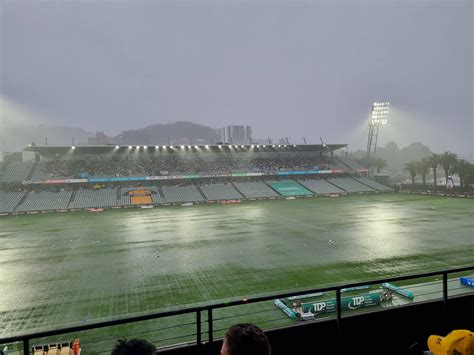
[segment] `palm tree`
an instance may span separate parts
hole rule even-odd
[[[471,165],[473,165],[468,161],[463,159],[459,159],[453,168],[453,171],[457,173],[459,175],[460,179],[460,184],[461,192],[463,189],[463,181],[465,185],[468,179],[468,175],[471,169],[472,169]]]
[[[450,172],[457,162],[457,154],[447,151],[445,151],[440,157],[440,162],[439,162],[445,172],[445,180],[447,184],[448,177]]]
[[[436,193],[437,185],[437,169],[439,165],[440,157],[438,154],[433,154],[432,156],[427,158],[428,161],[433,172],[434,180],[434,189]]]
[[[376,158],[374,164],[375,165],[377,169],[377,173],[380,173],[380,170],[387,166],[387,164],[386,160],[380,158]]]
[[[410,162],[405,164],[404,170],[408,171],[412,179],[412,191],[414,190],[415,178],[417,174],[417,167],[418,163],[414,161],[412,161]]]
[[[423,184],[424,187],[426,184],[426,176],[430,168],[430,163],[429,158],[423,158],[422,160],[417,162],[417,172],[421,175]]]

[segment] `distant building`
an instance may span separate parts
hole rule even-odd
[[[106,135],[105,135],[103,131],[97,131],[95,137],[89,137],[88,140],[88,145],[105,145],[109,144],[109,137]]]
[[[234,125],[229,125],[218,130],[218,132],[220,137],[220,141],[224,143],[237,144],[252,144],[252,126]]]

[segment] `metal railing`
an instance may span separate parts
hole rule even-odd
[[[195,340],[190,344],[195,344],[198,355],[204,343],[212,343],[214,340],[214,324],[216,320],[221,320],[224,318],[216,318],[214,314],[216,310],[231,307],[264,302],[273,300],[277,298],[283,298],[321,292],[335,292],[336,296],[336,320],[338,336],[341,336],[341,329],[344,318],[342,315],[341,298],[341,293],[345,289],[362,286],[370,286],[387,282],[405,281],[423,278],[430,278],[442,275],[442,300],[445,313],[447,315],[448,303],[448,275],[451,274],[474,270],[474,265],[467,267],[396,277],[340,285],[328,287],[310,289],[262,296],[225,302],[215,303],[206,305],[152,313],[141,315],[131,316],[81,325],[77,325],[55,329],[41,331],[0,338],[0,344],[8,344],[22,342],[23,354],[30,354],[30,348],[31,340],[41,338],[80,332],[84,331],[134,323],[183,315],[195,315],[195,321],[185,325],[190,325],[194,324],[195,333],[185,335],[188,336],[195,336]],[[202,325],[203,321],[202,319],[203,315],[207,315],[207,329],[203,333]],[[207,333],[207,337],[203,340],[203,335]],[[435,300],[441,300],[439,297]]]

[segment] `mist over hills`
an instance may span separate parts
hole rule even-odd
[[[45,145],[47,138],[47,145],[54,146],[71,145],[74,137],[74,144],[79,145],[87,144],[87,138],[93,136],[94,134],[83,129],[74,127],[45,125],[42,124],[38,125],[6,124],[1,126],[0,133],[0,151],[7,152],[16,152],[20,151],[26,146],[34,142],[37,145]]]
[[[171,141],[182,140],[191,144],[209,144],[218,142],[220,138],[216,129],[203,125],[185,121],[177,121],[177,122],[165,124],[157,124],[138,129],[124,131],[120,134],[112,138],[113,143],[122,144],[169,144]]]
[[[71,145],[74,137],[74,144],[79,146],[88,144],[88,138],[95,137],[95,133],[90,132],[80,128],[64,126],[38,125],[30,125],[15,123],[5,123],[1,125],[0,134],[0,151],[9,152],[21,151],[27,145],[33,143],[42,146],[46,144],[50,146],[67,145]],[[109,137],[109,143],[116,144],[169,144],[169,141],[173,141],[182,140],[188,142],[191,140],[192,144],[200,144],[215,143],[219,141],[219,136],[216,129],[204,125],[183,121],[180,121],[171,123],[151,125],[143,128],[126,130],[116,136]]]

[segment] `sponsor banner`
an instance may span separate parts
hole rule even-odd
[[[87,183],[88,181],[88,179],[66,179],[66,183]]]
[[[368,169],[356,169],[356,172],[359,173],[367,173],[368,171]]]
[[[345,171],[346,170],[338,169],[332,169],[332,173],[344,173]]]
[[[62,184],[66,183],[66,179],[47,179],[49,180],[44,180],[44,184]]]
[[[202,176],[194,174],[189,174],[191,175],[183,175],[182,178],[185,179],[192,179],[199,178]]]
[[[319,173],[322,174],[330,174],[334,172],[334,170],[320,170]]]
[[[146,180],[165,180],[169,178],[168,176],[150,176],[146,177]]]
[[[276,175],[306,175],[319,174],[322,172],[319,170],[310,170],[306,171],[280,171],[276,172]]]
[[[389,283],[383,283],[381,287],[386,288],[399,294],[405,297],[410,299],[414,299],[414,297],[413,293],[405,289],[393,284]]]
[[[278,299],[276,299],[275,301],[274,299],[274,304],[286,313],[290,318],[296,319],[297,317],[296,313],[282,302]]]
[[[381,304],[381,297],[379,293],[371,293],[357,296],[349,297],[345,297],[341,299],[341,310],[352,310],[374,306]],[[337,308],[337,303],[336,299],[331,299],[327,300],[310,303],[303,304],[303,312],[310,312],[316,315],[319,314],[331,312],[335,312]]]
[[[109,182],[113,182],[132,181],[142,181],[146,180],[146,177],[144,176],[140,177],[119,177],[99,178],[89,178],[88,181],[92,183]]]

